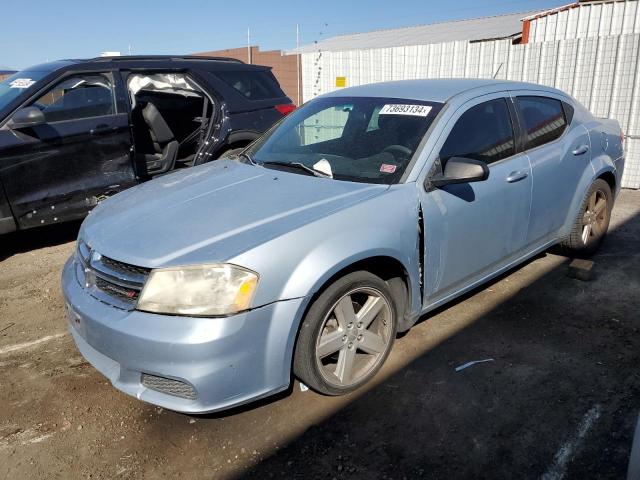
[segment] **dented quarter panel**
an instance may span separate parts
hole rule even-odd
[[[608,173],[613,174],[615,179],[615,187],[612,192],[615,198],[620,190],[624,164],[624,153],[621,138],[621,129],[617,120],[595,117],[584,107],[574,100],[573,104],[576,109],[574,120],[580,127],[588,132],[589,142],[589,166],[579,171],[579,179],[573,193],[571,204],[558,237],[561,238],[569,234],[584,199],[585,194],[591,184],[599,177]]]
[[[592,156],[591,161],[594,173],[596,177],[608,172],[612,173],[616,179],[616,187],[613,193],[615,197],[619,193],[621,186],[622,175],[624,167],[624,154],[622,141],[620,127],[617,121],[609,119],[597,119],[585,125],[589,130],[591,140]]]

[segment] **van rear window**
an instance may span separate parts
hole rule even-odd
[[[220,79],[240,93],[245,98],[251,100],[261,100],[285,97],[286,96],[275,78],[270,71],[219,71],[215,73]]]

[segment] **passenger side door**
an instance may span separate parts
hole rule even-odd
[[[559,99],[541,95],[537,92],[515,92],[513,96],[514,104],[522,126],[524,147],[530,160],[534,179],[532,193],[531,215],[527,242],[533,246],[542,245],[556,240],[563,226],[574,218],[568,219],[577,188],[584,174],[590,167],[591,151],[588,131],[581,125],[571,125],[572,107]]]
[[[102,199],[136,183],[131,156],[131,134],[128,114],[121,101],[121,92],[117,91],[112,72],[75,74],[66,77],[23,107],[37,107],[44,115],[45,122],[31,127],[11,129],[10,122],[0,133],[12,138],[1,153],[5,167],[1,173],[7,196],[20,227],[24,228],[82,217]]]
[[[506,93],[483,96],[469,102],[460,108],[446,126],[435,148],[435,165],[429,175],[437,174],[451,157],[462,157],[486,162],[490,175],[485,181],[448,185],[443,187],[421,189],[421,204],[424,221],[424,305],[442,302],[459,291],[470,287],[521,257],[526,243],[532,183],[530,164],[526,154],[518,153],[516,117]]]

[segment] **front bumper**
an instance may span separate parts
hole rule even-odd
[[[296,332],[305,298],[280,301],[226,318],[200,318],[163,315],[118,309],[91,296],[80,284],[76,275],[74,257],[66,262],[62,276],[63,293],[67,303],[70,331],[82,355],[118,389],[141,400],[173,410],[189,413],[205,413],[225,409],[255,400],[286,389],[290,382],[291,361]],[[142,382],[142,374],[149,374],[183,382],[195,388],[196,398],[192,399],[179,397],[148,388]]]

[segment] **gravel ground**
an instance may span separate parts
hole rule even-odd
[[[640,401],[640,191],[623,191],[615,208],[608,238],[595,260],[595,279],[587,283],[567,276],[568,258],[545,254],[428,317],[397,341],[386,366],[368,388],[342,398],[323,397],[294,385],[289,393],[216,416],[188,416],[156,408],[119,393],[79,355],[67,332],[58,276],[65,260],[73,251],[77,224],[0,237],[0,477],[5,478],[215,478],[497,478],[624,478]],[[455,366],[481,359],[494,359],[456,372]]]

